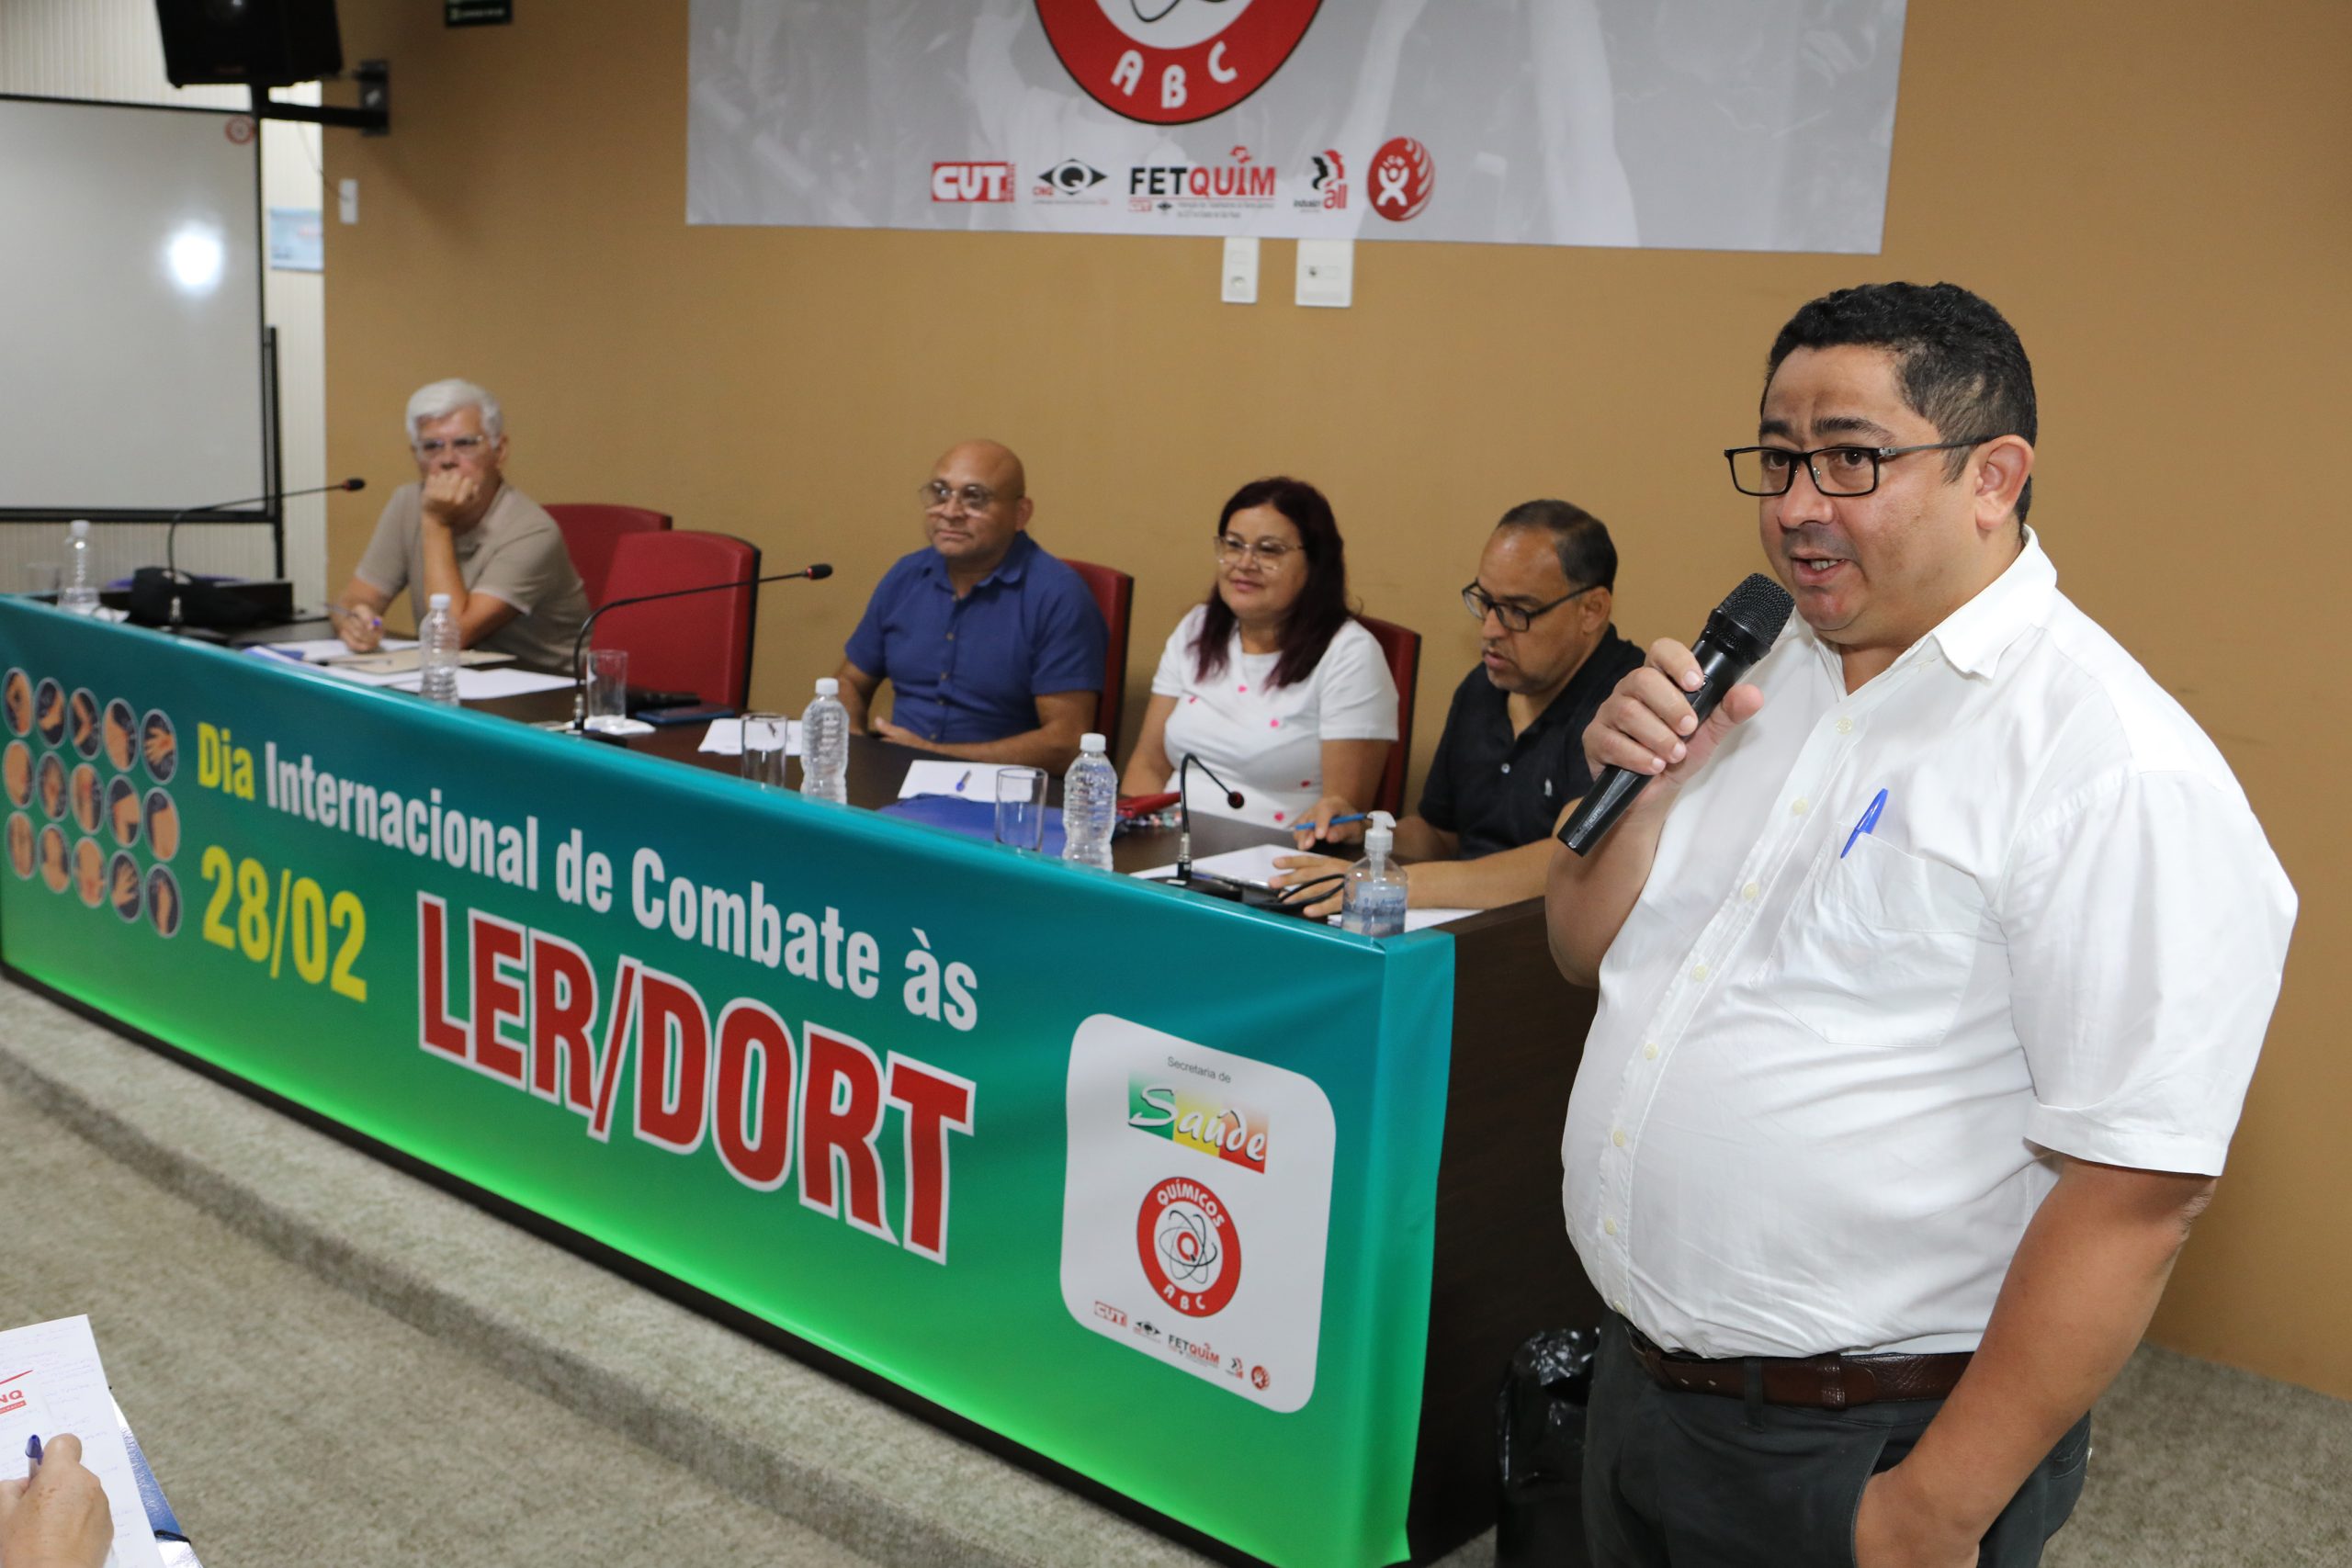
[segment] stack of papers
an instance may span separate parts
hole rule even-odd
[[[105,1491],[115,1531],[109,1568],[163,1568],[163,1560],[139,1487],[87,1316],[76,1316],[0,1332],[0,1480],[24,1479],[30,1472],[27,1440],[37,1434],[45,1444],[64,1432],[80,1438],[83,1464],[97,1477]]]
[[[336,638],[252,645],[244,651],[255,657],[298,663],[313,671],[359,684],[412,692],[418,689],[423,676],[413,660],[380,657],[412,652],[418,645],[412,639],[387,638],[372,655],[356,656]],[[461,701],[479,701],[568,688],[575,684],[571,677],[521,670],[507,662],[507,656],[468,650],[458,671],[458,694]]]

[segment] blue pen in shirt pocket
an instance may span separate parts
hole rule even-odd
[[[1858,839],[1871,832],[1881,817],[1888,798],[1888,791],[1883,787],[1877,793],[1853,829],[1840,852],[1840,859],[1845,859]]]

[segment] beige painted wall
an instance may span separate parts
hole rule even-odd
[[[795,705],[836,657],[873,579],[920,534],[911,490],[951,439],[985,432],[1028,457],[1043,543],[1137,573],[1136,689],[1181,610],[1205,588],[1215,506],[1239,480],[1279,468],[1314,479],[1335,499],[1365,607],[1427,634],[1415,783],[1476,634],[1453,598],[1493,516],[1531,494],[1565,493],[1611,522],[1623,557],[1617,619],[1629,636],[1689,635],[1728,585],[1759,563],[1751,508],[1729,491],[1713,449],[1749,434],[1763,350],[1793,306],[1832,286],[1885,276],[1965,281],[2008,311],[2036,360],[2045,430],[2035,513],[2070,594],[2120,637],[2213,734],[2237,770],[2305,900],[2287,987],[2219,1199],[2180,1269],[2156,1333],[2176,1347],[2352,1397],[2352,1068],[2323,984],[2352,934],[2339,801],[2352,754],[2327,643],[2351,557],[2342,449],[2352,418],[2352,13],[2335,0],[2281,0],[2230,17],[2179,0],[1912,0],[1883,255],[1870,258],[1366,243],[1352,310],[1305,311],[1284,303],[1293,247],[1265,245],[1266,304],[1218,305],[1216,241],[695,228],[684,225],[685,4],[522,6],[513,28],[447,31],[415,0],[343,0],[346,54],[393,61],[398,130],[387,140],[330,135],[326,175],[360,180],[362,223],[328,229],[328,467],[388,486],[402,476],[401,405],[414,385],[450,373],[486,381],[509,405],[514,479],[537,498],[633,501],[761,542],[774,562],[832,559],[833,584],[771,589],[763,608],[754,700]],[[331,513],[331,577],[343,581],[382,490]]]

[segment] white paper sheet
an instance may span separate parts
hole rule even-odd
[[[37,1433],[46,1444],[60,1433],[72,1433],[82,1441],[82,1463],[96,1474],[105,1490],[116,1533],[107,1568],[163,1568],[163,1561],[146,1516],[87,1316],[75,1316],[0,1332],[0,1480],[22,1479],[29,1472],[26,1440]]]
[[[511,667],[478,669],[461,668],[458,671],[458,692],[461,701],[475,701],[571,688],[575,682],[569,677]],[[413,689],[420,677],[412,677],[400,689]]]
[[[350,651],[339,638],[307,639],[253,645],[247,651],[263,649],[275,656],[289,656],[310,663],[347,655]],[[418,646],[413,639],[388,637],[381,641],[381,651],[401,651]]]
[[[571,678],[510,667],[475,668],[460,667],[458,672],[458,690],[460,702],[479,701],[569,688],[575,684]],[[422,672],[413,671],[391,675],[358,675],[335,666],[321,666],[321,672],[363,684],[413,693],[421,689]],[[649,733],[650,726],[629,733]]]
[[[700,752],[739,757],[741,753],[741,720],[738,716],[713,720],[697,749]],[[787,756],[801,755],[801,721],[797,719],[788,719]]]
[[[1192,863],[1194,871],[1260,886],[1267,886],[1277,872],[1275,858],[1303,853],[1289,844],[1265,843],[1194,858]],[[1176,868],[1172,863],[1135,874],[1149,878],[1172,875]]]
[[[409,689],[414,689],[419,677],[416,672],[388,674],[368,673],[339,665],[309,663],[301,666],[313,673],[360,685],[377,687],[397,687],[405,682]]]
[[[907,799],[926,795],[957,796],[991,804],[997,800],[996,784],[1000,764],[929,760],[912,761],[899,791],[899,798]]]

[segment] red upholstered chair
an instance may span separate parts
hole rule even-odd
[[[1368,809],[1385,810],[1400,818],[1405,813],[1405,787],[1411,744],[1421,635],[1397,625],[1363,615],[1357,620],[1373,635],[1385,654],[1398,693],[1398,738],[1391,751],[1374,802]]]
[[[596,622],[593,645],[629,652],[628,685],[642,690],[694,692],[702,702],[741,709],[748,695],[758,589],[746,587],[617,608]],[[699,530],[628,532],[615,540],[608,581],[608,601],[759,576],[761,554],[755,546],[729,536]]]
[[[1130,574],[1092,563],[1064,558],[1065,563],[1080,575],[1098,603],[1108,630],[1104,675],[1093,728],[1105,739],[1114,756],[1119,749],[1119,731],[1127,667],[1135,580]]]
[[[568,553],[582,582],[592,610],[605,603],[613,553],[619,537],[631,533],[671,530],[673,519],[668,514],[632,506],[600,503],[553,503],[545,507],[562,533]]]

